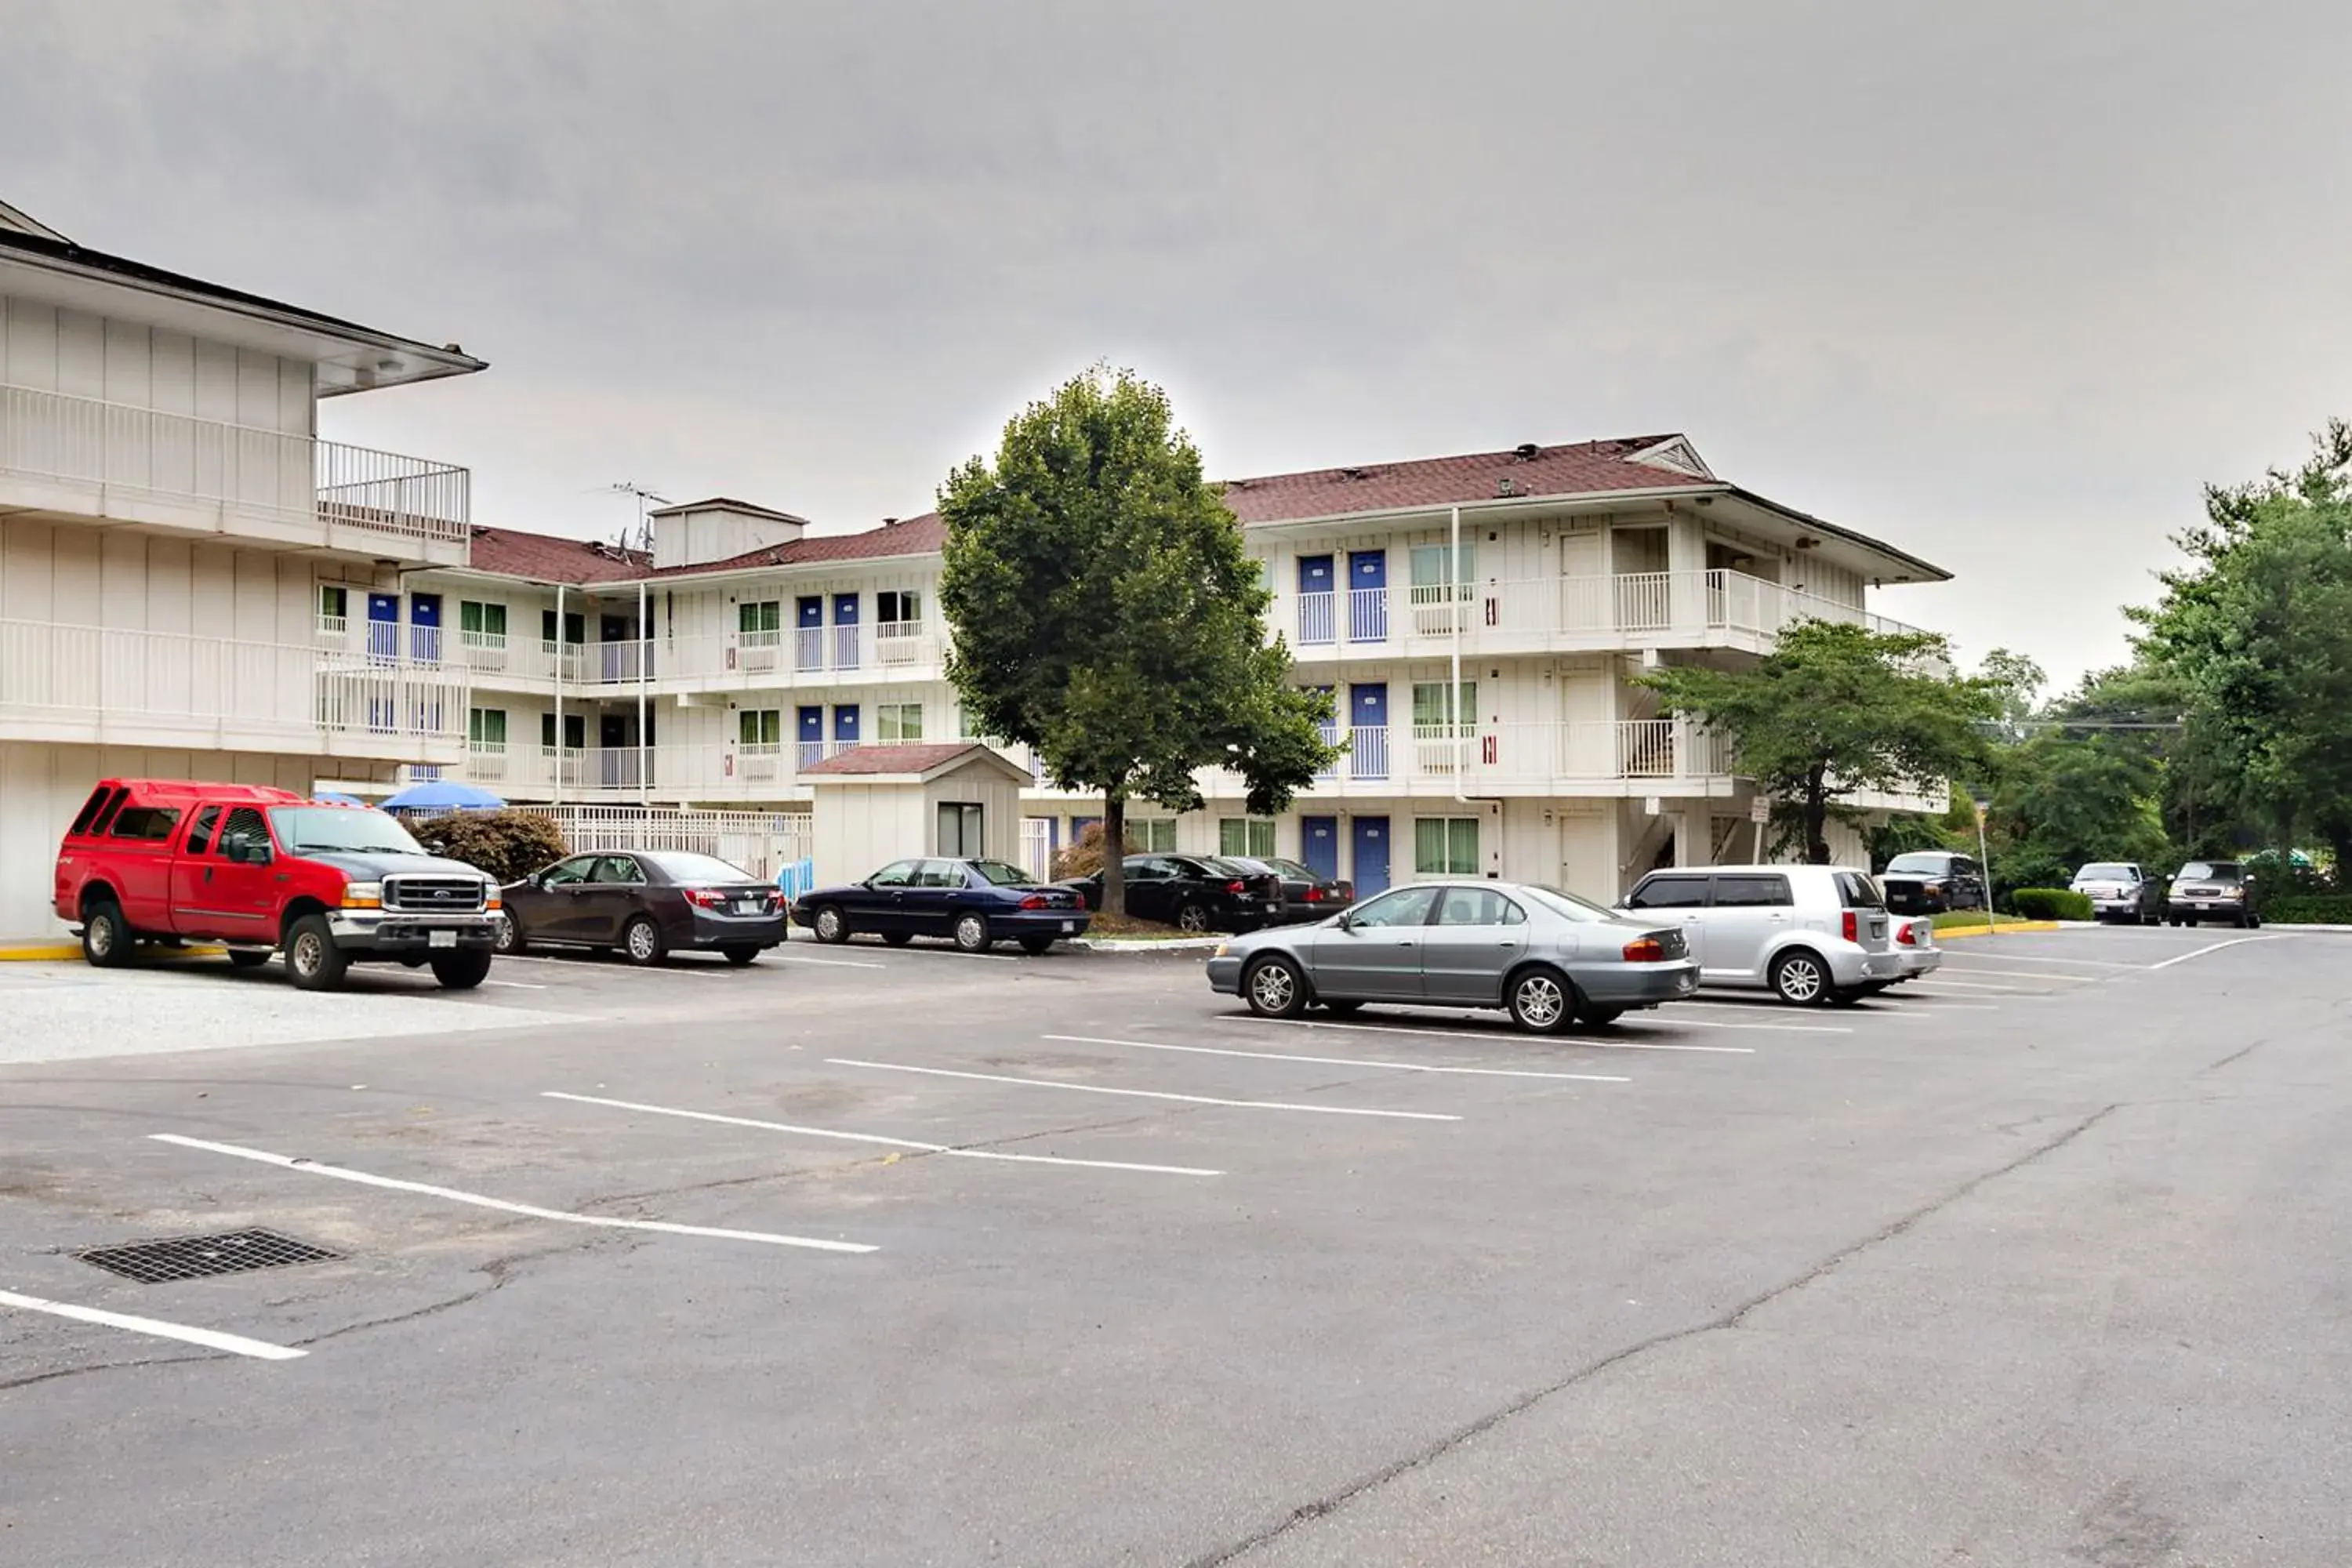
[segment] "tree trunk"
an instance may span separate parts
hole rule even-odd
[[[1123,795],[1116,791],[1106,791],[1103,826],[1102,909],[1105,913],[1125,915],[1124,862],[1125,853],[1125,804]]]
[[[1831,861],[1830,848],[1826,842],[1825,832],[1828,802],[1825,787],[1825,770],[1816,767],[1808,777],[1803,810],[1803,826],[1807,864],[1826,865]]]
[[[2352,824],[2336,824],[2329,827],[2326,834],[2334,865],[2333,875],[2336,890],[2340,893],[2352,891]]]

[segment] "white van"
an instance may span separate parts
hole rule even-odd
[[[1651,921],[1679,920],[1705,986],[1764,986],[1792,1005],[1843,1004],[1881,991],[1908,977],[1880,890],[1867,871],[1849,868],[1801,865],[1754,865],[1658,870],[1644,877],[1620,904]]]

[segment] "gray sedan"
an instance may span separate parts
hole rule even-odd
[[[1679,927],[1661,927],[1546,887],[1491,881],[1422,883],[1391,891],[1312,926],[1276,928],[1238,937],[1220,946],[1207,966],[1213,990],[1242,996],[1259,1016],[1291,1018],[1311,1004],[1349,1013],[1366,1003],[1506,1009],[1525,1030],[1556,1033],[1577,1020],[1601,1026],[1632,1010],[1692,994],[1699,977]]]

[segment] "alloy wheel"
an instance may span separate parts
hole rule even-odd
[[[1251,1000],[1261,1011],[1272,1015],[1286,1013],[1293,1005],[1297,994],[1297,980],[1286,965],[1276,962],[1260,965],[1255,972],[1250,980]]]
[[[1777,970],[1777,988],[1784,1000],[1800,1005],[1809,1004],[1819,1000],[1823,993],[1823,976],[1818,963],[1808,956],[1800,954],[1783,960]]]
[[[1514,989],[1514,1012],[1520,1022],[1528,1027],[1539,1030],[1553,1027],[1564,1019],[1569,1004],[1565,992],[1551,975],[1534,973],[1523,978]]]

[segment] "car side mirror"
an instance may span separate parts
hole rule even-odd
[[[243,858],[247,864],[257,866],[267,866],[272,862],[273,853],[272,847],[266,843],[247,844],[243,849]]]

